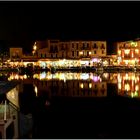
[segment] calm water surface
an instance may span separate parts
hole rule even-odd
[[[140,83],[140,73],[83,73],[59,72],[54,74],[50,73],[43,72],[38,74],[30,75],[20,75],[17,73],[11,73],[6,75],[6,79],[10,81],[20,81],[20,92],[18,98],[14,99],[19,103],[20,108],[19,119],[20,125],[19,129],[21,138],[140,138],[139,128],[140,126]]]

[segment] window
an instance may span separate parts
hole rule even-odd
[[[51,54],[51,58],[53,58],[53,54]]]
[[[57,55],[56,53],[56,57],[57,59]]]
[[[74,58],[74,51],[72,51],[72,55]]]
[[[87,56],[89,56],[89,51],[87,51]]]
[[[95,43],[93,47],[94,49],[98,49],[98,47],[96,43]]]
[[[42,57],[42,52],[41,54],[41,59]]]
[[[105,47],[103,43],[101,46],[101,49],[105,49]]]
[[[79,52],[77,50],[77,56],[79,56]]]
[[[87,44],[87,47],[89,47],[89,44]]]
[[[104,54],[104,50],[102,50],[102,54]]]
[[[45,53],[45,57],[46,59],[46,55]]]
[[[77,44],[77,51],[78,49],[78,42]]]
[[[83,48],[85,45],[85,43],[83,43]]]
[[[94,54],[96,54],[96,50],[95,49]]]
[[[74,43],[72,43],[72,48],[74,48]]]

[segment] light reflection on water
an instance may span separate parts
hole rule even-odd
[[[54,74],[50,73],[42,72],[42,73],[31,75],[20,75],[16,73],[9,74],[8,79],[9,81],[16,80],[21,81],[23,88],[19,95],[21,111],[19,118],[21,138],[28,138],[30,135],[34,138],[52,138],[57,137],[60,133],[60,138],[62,138],[65,130],[69,130],[65,133],[68,137],[72,129],[73,131],[72,136],[76,132],[79,137],[82,133],[89,137],[89,131],[92,131],[90,134],[91,138],[101,138],[97,135],[101,133],[99,129],[96,133],[97,126],[105,127],[109,125],[110,117],[115,112],[113,123],[110,121],[110,129],[103,131],[103,135],[106,134],[109,136],[114,135],[117,137],[122,134],[113,130],[119,128],[114,125],[114,120],[119,119],[119,121],[115,121],[117,125],[120,120],[119,127],[124,123],[124,119],[120,119],[120,113],[124,118],[129,117],[129,115],[123,116],[122,113],[123,111],[125,115],[125,113],[131,111],[136,114],[139,110],[139,100],[134,100],[130,99],[124,100],[128,98],[122,98],[123,97],[138,98],[140,97],[139,85],[140,73],[104,73],[100,74],[94,73],[83,73],[59,72]],[[76,116],[78,118],[82,118],[82,126],[74,127],[77,122]],[[106,98],[111,93],[116,94],[121,96],[121,98]],[[130,128],[125,127],[121,132],[127,131],[124,135],[128,136],[128,129]],[[94,126],[94,132],[90,128],[87,124],[91,124],[91,126]],[[105,116],[105,114],[109,115],[104,119],[100,119],[100,116]],[[104,125],[102,124],[105,119],[108,124]],[[75,97],[73,98],[60,98],[62,97]],[[58,128],[54,130],[53,126],[58,127]],[[111,129],[112,131],[117,133],[113,134],[111,133]],[[71,130],[71,123],[74,126]],[[64,116],[68,114],[65,118],[67,120],[64,120]],[[112,84],[115,88],[111,88]],[[78,97],[86,97],[84,98],[76,98]],[[93,98],[95,97],[103,97],[101,98]],[[59,126],[63,126],[60,130]],[[80,132],[84,129],[84,133]],[[54,97],[61,97],[59,98],[52,98]],[[29,135],[28,137],[26,137],[26,134]],[[91,98],[85,98],[89,96]],[[81,116],[80,112],[83,112]],[[83,114],[87,114],[84,117]],[[134,129],[133,134],[135,137],[134,130]],[[86,121],[89,120],[89,123]],[[78,122],[81,124],[81,121]],[[73,121],[66,121],[71,120]],[[93,115],[90,114],[93,113]],[[88,117],[91,116],[91,118]]]
[[[140,74],[138,73],[104,73],[100,74],[94,73],[85,73],[59,72],[53,73],[53,74],[49,72],[42,72],[38,74],[34,74],[34,75],[30,77],[29,75],[20,75],[17,73],[11,73],[8,78],[9,81],[14,80],[20,80],[24,82],[22,83],[26,83],[25,81],[31,82],[34,86],[34,89],[37,97],[43,91],[47,92],[49,96],[70,96],[91,97],[103,97],[107,96],[107,89],[109,89],[108,83],[111,84],[115,84],[117,88],[116,90],[118,94],[118,95],[125,96],[133,98],[140,97],[140,86],[139,82],[140,78]]]

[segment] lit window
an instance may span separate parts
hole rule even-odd
[[[129,54],[130,52],[130,50],[125,50],[125,54]]]
[[[92,83],[89,83],[89,88],[92,88]]]
[[[121,51],[119,50],[118,49],[118,54],[121,55]]]
[[[138,55],[139,51],[138,48],[137,50],[136,48],[135,53],[137,53]]]
[[[80,87],[83,88],[83,83],[82,84],[81,82]]]

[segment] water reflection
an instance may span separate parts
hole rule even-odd
[[[134,98],[135,97],[140,97],[140,89],[139,91],[140,85],[139,83],[140,75],[139,73],[120,73],[122,74],[118,74],[118,94],[121,95],[130,97]]]
[[[53,96],[65,96],[84,97],[103,97],[107,96],[107,88],[109,88],[107,84],[109,83],[114,84],[116,84],[118,89],[118,95],[130,97],[134,98],[135,97],[140,97],[140,83],[139,85],[140,74],[138,73],[104,73],[100,74],[94,73],[85,73],[61,72],[53,73],[53,74],[49,72],[41,72],[43,73],[35,74],[31,77],[25,74],[26,75],[19,75],[16,73],[11,73],[8,78],[9,81],[14,80],[20,80],[24,81],[28,79],[29,80],[30,79],[34,86],[34,90],[37,97],[42,91],[46,91],[46,92],[50,97]]]
[[[54,74],[50,73],[42,72],[43,73],[35,74],[32,76],[25,75],[21,75],[14,73],[9,74],[8,81],[16,80],[21,81],[23,90],[19,95],[19,99],[20,113],[19,118],[20,134],[21,138],[31,138],[28,133],[32,133],[32,138],[63,138],[64,134],[68,136],[70,131],[72,135],[73,134],[77,134],[77,136],[81,136],[82,134],[87,136],[91,135],[91,138],[100,138],[97,136],[92,136],[100,132],[100,130],[96,130],[98,126],[105,126],[105,127],[109,125],[110,117],[113,113],[116,113],[113,118],[112,124],[110,128],[106,133],[110,135],[111,131],[116,132],[115,136],[118,135],[118,131],[113,130],[119,128],[114,125],[115,119],[117,125],[119,120],[116,120],[120,118],[120,113],[126,112],[132,110],[134,114],[137,109],[138,113],[140,104],[138,100],[133,100],[125,97],[131,97],[136,98],[140,97],[140,86],[139,81],[140,77],[139,73],[104,73],[100,74],[94,73],[83,73],[59,72]],[[115,90],[117,93],[117,97],[119,94],[119,98],[107,98],[109,95],[109,93],[115,94]],[[11,93],[10,98],[16,100],[16,96]],[[121,118],[122,122],[118,123],[120,127],[124,122],[124,119]],[[107,114],[108,122],[106,119],[101,119]],[[108,124],[103,125],[104,120]],[[120,132],[122,132],[127,129],[127,127]],[[126,136],[131,133],[126,132]],[[82,124],[80,119],[75,118],[82,118]],[[93,126],[95,126],[93,129],[89,129]],[[67,97],[75,97],[73,98],[65,98]],[[84,112],[81,116],[80,112]],[[86,114],[86,117],[82,115],[85,114]],[[88,127],[90,123],[91,127]],[[87,124],[87,119],[89,121]],[[62,127],[60,130],[60,125]],[[92,132],[89,134],[90,130]],[[93,112],[93,115],[90,113]],[[76,123],[79,121],[79,124]],[[81,97],[83,98],[76,98]],[[116,115],[119,114],[119,116]],[[126,116],[129,117],[129,115]]]

